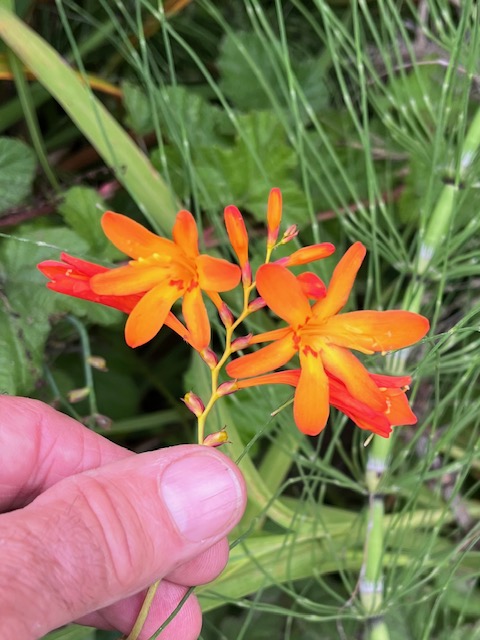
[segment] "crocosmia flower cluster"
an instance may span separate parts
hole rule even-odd
[[[131,259],[127,263],[111,269],[65,254],[61,254],[61,261],[44,261],[38,267],[49,280],[47,287],[55,291],[117,308],[129,315],[124,329],[127,345],[137,347],[151,341],[165,324],[177,333],[202,356],[212,372],[212,394],[209,400],[201,400],[193,391],[186,394],[184,402],[198,418],[202,443],[225,442],[227,435],[204,437],[204,422],[214,403],[222,396],[249,387],[268,384],[284,384],[294,387],[293,415],[296,425],[305,434],[318,435],[327,423],[331,405],[343,412],[359,427],[384,437],[389,437],[393,426],[414,424],[416,419],[405,396],[411,381],[410,376],[392,376],[370,373],[356,353],[368,355],[401,349],[412,345],[425,336],[429,329],[429,320],[418,314],[400,310],[379,311],[363,310],[342,313],[367,251],[360,242],[355,242],[339,260],[327,285],[314,272],[291,270],[330,257],[336,249],[329,242],[299,248],[288,256],[275,260],[274,249],[289,242],[299,234],[295,226],[288,227],[281,237],[282,199],[280,189],[272,189],[268,199],[265,259],[253,275],[249,257],[249,237],[243,216],[234,205],[227,206],[224,213],[225,227],[239,265],[199,252],[197,225],[192,214],[184,209],[177,214],[172,239],[160,237],[124,215],[107,211],[102,217],[102,229],[112,243]],[[234,335],[247,316],[262,311],[278,317],[279,328],[256,335]],[[204,297],[213,302],[225,327],[225,345],[223,353],[215,353],[211,346],[211,328]],[[235,315],[219,294],[238,287],[243,289],[243,308]],[[238,351],[253,348],[249,354],[232,358]],[[218,382],[223,371],[230,379]],[[261,348],[254,347],[260,343],[269,343]]]

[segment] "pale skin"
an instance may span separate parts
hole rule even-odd
[[[137,455],[92,432],[76,421],[40,402],[23,398],[0,396],[0,572],[0,616],[3,640],[33,640],[60,626],[72,621],[128,633],[133,626],[148,586],[158,580],[162,580],[140,638],[145,639],[152,635],[170,614],[189,587],[209,582],[220,574],[228,558],[227,534],[240,520],[246,501],[244,482],[238,468],[218,450],[198,445],[184,445]],[[191,594],[178,614],[160,635],[161,640],[197,640],[201,629],[201,611],[195,596]]]

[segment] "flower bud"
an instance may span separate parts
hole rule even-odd
[[[283,258],[277,261],[282,266],[294,266],[306,264],[314,261],[328,257],[336,250],[333,244],[326,242],[328,243],[323,243],[304,247],[296,251],[286,258]]]
[[[221,319],[225,327],[231,327],[234,321],[234,318],[232,313],[225,302],[222,302],[222,304],[218,311]]]
[[[254,312],[259,310],[265,307],[267,305],[262,297],[258,297],[248,304],[248,311],[250,312]]]
[[[238,258],[240,266],[243,268],[248,262],[248,235],[243,218],[238,208],[232,205],[230,205],[225,208],[224,215],[224,221],[231,244]]]
[[[249,287],[252,282],[252,274],[251,267],[249,261],[242,266],[242,282],[245,286]]]
[[[279,244],[283,245],[294,239],[298,234],[299,232],[297,225],[294,224],[289,226],[283,235],[283,236]]]
[[[267,208],[267,225],[268,231],[267,246],[270,248],[274,246],[278,236],[282,213],[282,198],[280,190],[278,188],[274,188],[270,191]]]
[[[251,342],[253,335],[254,334],[247,334],[249,335],[239,337],[233,340],[231,344],[231,350],[234,351],[242,350],[249,346]]]
[[[198,396],[192,392],[187,392],[182,400],[190,411],[198,418],[202,415],[205,408],[203,403],[199,396]]]
[[[218,397],[222,397],[233,393],[238,390],[238,385],[236,380],[231,380],[221,384],[217,389],[216,393]]]
[[[90,393],[90,387],[81,387],[83,388],[74,389],[68,392],[67,397],[68,401],[73,404],[81,401],[87,397]]]
[[[220,431],[207,435],[204,439],[202,444],[206,446],[217,447],[229,442],[227,432],[224,426]]]
[[[91,355],[87,359],[87,363],[93,368],[102,372],[107,372],[108,370],[107,366],[106,365],[106,361],[103,357]]]
[[[216,367],[218,363],[218,359],[217,355],[213,352],[213,350],[208,347],[199,352],[204,361],[205,361],[211,370],[212,370]]]

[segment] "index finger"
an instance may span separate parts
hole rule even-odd
[[[0,511],[18,508],[27,504],[44,491],[66,477],[116,461],[135,454],[93,432],[75,420],[55,410],[51,407],[39,401],[21,397],[0,396]]]

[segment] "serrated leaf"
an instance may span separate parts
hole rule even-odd
[[[227,202],[235,203],[238,207],[250,210],[260,221],[265,222],[266,203],[269,191],[273,186],[281,187],[285,202],[289,204],[285,209],[284,222],[287,226],[295,223],[304,224],[307,220],[307,203],[301,189],[291,177],[298,165],[298,159],[295,150],[287,144],[283,128],[273,113],[266,111],[244,115],[239,118],[239,128],[242,133],[237,138],[234,145],[228,148],[218,147],[203,148],[195,150],[194,158],[197,159],[197,174],[202,183],[203,189],[200,195],[203,206],[216,206],[220,208]]]
[[[288,68],[280,52],[280,41],[277,48],[268,40],[252,32],[238,32],[227,35],[222,45],[218,61],[221,76],[220,87],[235,106],[244,111],[255,109],[269,109],[276,104],[285,109],[290,108],[290,87],[293,75],[293,81],[312,111],[317,111],[326,105],[328,95],[322,74],[323,66],[319,60],[311,58],[300,60],[291,59]],[[299,115],[303,121],[308,117],[306,111],[299,100]]]
[[[67,191],[61,204],[59,205],[58,210],[70,227],[82,238],[88,243],[89,249],[92,253],[102,256],[102,258],[113,259],[121,256],[105,235],[100,224],[101,217],[107,208],[104,202],[95,189],[81,186],[76,186],[71,188]]]
[[[139,86],[129,82],[123,82],[122,86],[123,104],[126,110],[126,125],[139,135],[143,135],[153,130],[153,121],[151,105],[144,91]]]
[[[154,130],[154,118],[151,107],[155,105],[156,115],[161,131],[167,142],[171,141],[179,149],[184,148],[186,143],[191,147],[201,145],[220,144],[233,132],[226,113],[208,102],[201,96],[193,91],[181,86],[167,86],[155,89],[150,99],[140,87],[126,82],[123,86],[124,96],[124,105],[127,111],[127,122],[138,134],[143,135]]]
[[[46,288],[46,279],[35,267],[41,260],[58,258],[58,254],[63,250],[79,255],[85,254],[88,248],[86,242],[73,231],[65,228],[35,229],[25,226],[17,230],[18,236],[4,241],[0,249],[0,262],[3,274],[2,293],[2,304],[0,308],[1,332],[0,353],[1,365],[0,390],[5,390],[9,393],[24,394],[30,392],[36,379],[41,375],[45,342],[50,331],[50,317],[56,314],[69,312],[81,317],[86,317],[92,322],[107,325],[118,321],[122,314],[115,310],[86,301],[55,293]]]
[[[22,202],[30,192],[36,168],[36,158],[32,149],[22,141],[6,137],[0,137],[0,212],[5,211],[14,206]]]

